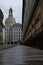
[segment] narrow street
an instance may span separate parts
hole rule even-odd
[[[18,45],[18,46],[8,49],[1,51],[0,52],[0,65],[43,65],[43,50],[40,51],[40,50],[29,47],[21,45]]]

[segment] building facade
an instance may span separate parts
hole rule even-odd
[[[5,26],[3,29],[3,44],[5,44]]]
[[[13,25],[13,43],[17,42],[18,43],[22,41],[22,24],[18,23],[17,23]]]
[[[43,0],[23,0],[23,11],[22,20],[23,34],[23,44],[27,45],[38,48],[43,48]]]
[[[6,18],[5,27],[5,43],[8,44],[13,44],[13,43],[22,41],[22,24],[18,23],[17,24],[14,17],[13,19],[13,11],[10,7],[9,11],[9,15],[7,19]]]
[[[4,27],[3,22],[3,18],[4,16],[2,10],[0,8],[0,45],[3,44],[3,29]]]
[[[16,22],[15,18],[13,18],[13,12],[12,8],[9,9],[9,13],[8,17],[5,22],[5,43],[9,44],[9,42],[12,42],[11,36],[12,32],[11,29],[13,24],[14,25]]]
[[[15,24],[6,28],[5,34],[6,36],[5,37],[6,41],[5,39],[6,42],[4,43],[11,44],[15,44],[16,41],[18,43],[22,41],[22,24],[18,23],[15,23]]]

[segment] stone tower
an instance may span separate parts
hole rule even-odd
[[[7,25],[11,26],[16,23],[15,17],[14,19],[13,16],[13,9],[11,8],[10,7],[9,12],[8,18],[6,18],[5,26],[6,25]]]
[[[11,7],[9,10],[9,17],[13,18],[13,11]]]

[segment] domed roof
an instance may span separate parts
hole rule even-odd
[[[12,25],[16,23],[15,17],[14,19],[13,16],[12,8],[9,9],[9,14],[7,19],[6,20],[5,25]]]
[[[12,25],[16,23],[16,22],[15,18],[7,18],[5,22],[5,25]]]

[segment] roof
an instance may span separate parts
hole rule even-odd
[[[22,26],[22,24],[20,23],[16,23],[12,26]]]

